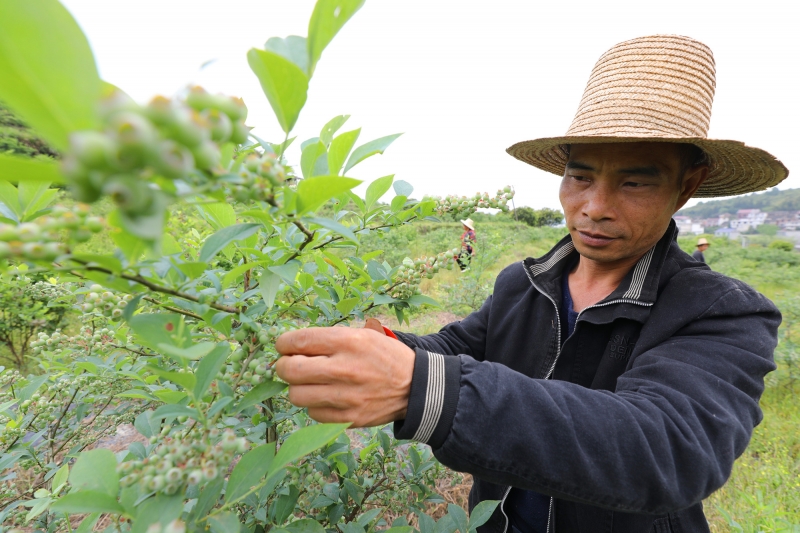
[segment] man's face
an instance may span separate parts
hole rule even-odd
[[[651,142],[571,145],[570,155],[560,189],[560,198],[565,215],[566,224],[577,250],[583,257],[609,266],[638,259],[662,237],[673,215],[691,196],[707,175],[707,167],[692,168],[681,177],[681,160],[678,145],[671,143],[652,143]]]
[[[709,245],[707,244],[700,244],[702,245],[698,245],[698,249],[702,252],[704,252],[707,248],[708,250]]]

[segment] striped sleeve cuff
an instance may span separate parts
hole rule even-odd
[[[460,376],[460,359],[456,356],[447,356],[417,348],[408,408],[406,419],[395,423],[395,434],[397,439],[410,439],[429,444],[434,448],[440,447],[449,433],[455,413],[459,390]]]

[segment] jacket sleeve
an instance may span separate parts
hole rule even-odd
[[[481,362],[467,355],[450,356],[428,353],[423,366],[443,369],[414,376],[418,389],[424,381],[427,393],[420,405],[409,406],[408,424],[399,426],[400,437],[428,441],[441,463],[494,483],[514,486],[613,510],[660,515],[694,505],[722,486],[729,476],[735,459],[745,450],[753,430],[762,418],[757,402],[764,389],[763,377],[775,368],[772,358],[781,314],[765,297],[741,284],[721,294],[701,313],[681,320],[680,326],[669,339],[643,349],[619,378],[615,392],[588,389],[568,382],[533,379],[497,363]],[[414,423],[433,424],[433,429],[420,432]]]
[[[463,320],[451,323],[442,328],[439,332],[423,336],[419,336],[408,333],[393,331],[399,340],[410,347],[447,355],[454,355],[463,354],[468,355],[478,360],[483,360],[486,346],[486,334],[492,300],[492,296],[489,296],[480,309],[472,313]]]

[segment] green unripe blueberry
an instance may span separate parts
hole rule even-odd
[[[254,370],[260,363],[256,358],[254,358],[249,362],[248,367],[250,370]]]
[[[155,475],[150,481],[147,486],[148,489],[152,491],[159,491],[165,486],[166,482],[163,475]]]
[[[103,192],[111,196],[115,203],[124,211],[128,213],[138,213],[146,211],[151,205],[153,197],[153,191],[148,187],[147,183],[133,176],[120,175],[112,177],[103,188]]]
[[[241,144],[247,141],[251,128],[246,126],[243,122],[239,121],[234,121],[232,127],[232,131],[229,141],[235,144]]]
[[[71,152],[81,164],[90,169],[110,170],[117,147],[115,141],[105,133],[93,131],[82,131],[71,134],[69,139]]]
[[[156,170],[165,177],[171,179],[175,179],[183,177],[191,172],[195,164],[194,157],[188,149],[172,140],[166,140],[160,142],[153,158],[152,163]]]
[[[211,137],[213,141],[224,142],[230,138],[233,130],[233,125],[229,116],[217,109],[209,109],[202,112],[201,114],[211,127]]]
[[[247,339],[248,335],[248,333],[243,327],[236,331],[234,335],[234,339],[239,342],[243,342]]]
[[[221,155],[219,148],[216,144],[210,141],[204,141],[191,149],[197,168],[209,170],[217,169],[220,165]]]

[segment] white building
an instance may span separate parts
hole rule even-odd
[[[673,218],[675,221],[679,231],[679,235],[687,235],[691,234],[695,235],[699,235],[704,233],[704,228],[701,224],[697,223],[693,223],[691,218],[684,216],[674,216]]]
[[[729,222],[730,227],[744,233],[751,228],[755,228],[765,223],[768,214],[759,210],[761,209],[742,209],[737,212],[737,217]]]

